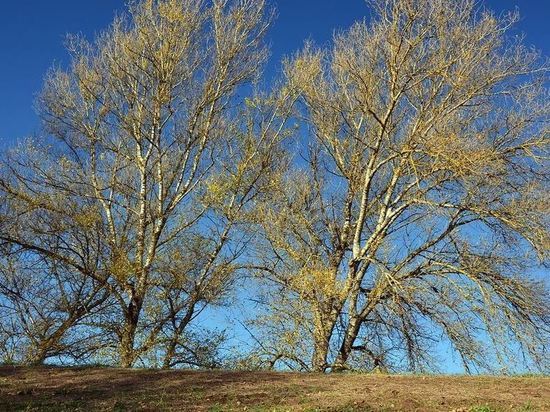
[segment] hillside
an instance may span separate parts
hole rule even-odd
[[[130,370],[103,368],[18,368],[6,366],[0,368],[0,410],[51,411],[229,411],[442,411],[550,411],[550,378],[530,377],[484,377],[412,376],[351,374],[330,375],[258,372],[217,372]]]

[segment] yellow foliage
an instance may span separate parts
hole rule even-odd
[[[117,280],[121,282],[125,282],[128,278],[134,274],[135,270],[135,266],[130,260],[128,256],[125,252],[121,251],[116,251],[111,260],[110,268],[110,272]]]
[[[94,209],[88,209],[78,213],[74,217],[74,221],[79,225],[85,228],[90,228],[94,227],[97,223],[101,221],[101,217],[98,212]]]
[[[304,297],[312,294],[326,298],[333,298],[340,299],[344,297],[345,293],[341,282],[336,277],[334,270],[328,268],[316,267],[309,267],[302,270],[294,277],[293,277],[291,282],[293,287]]]
[[[427,151],[435,160],[435,167],[450,170],[461,176],[474,174],[480,172],[489,165],[493,168],[498,166],[498,162],[492,149],[483,145],[481,142],[471,140],[467,142],[453,134],[448,134],[444,133],[432,138],[427,142]]]

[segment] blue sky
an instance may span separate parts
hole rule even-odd
[[[63,45],[66,34],[79,32],[90,38],[109,24],[115,13],[124,10],[125,0],[100,0],[86,1],[64,0],[5,0],[0,9],[0,150],[11,145],[17,140],[38,130],[38,121],[33,108],[34,98],[41,88],[42,80],[49,67],[55,63],[64,64],[68,61]],[[369,12],[364,0],[271,0],[278,10],[278,17],[269,35],[272,52],[271,68],[285,55],[291,53],[302,45],[304,40],[309,38],[321,44],[329,41],[334,30],[348,27],[354,21],[362,18]],[[550,2],[542,0],[490,0],[485,3],[498,12],[519,7],[523,19],[517,29],[526,34],[528,43],[543,51],[546,56],[550,54],[550,32],[547,25],[550,20]]]

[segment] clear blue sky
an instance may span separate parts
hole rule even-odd
[[[7,146],[11,146],[17,139],[27,136],[38,129],[38,122],[33,107],[34,98],[41,88],[42,80],[47,70],[54,62],[63,64],[67,62],[67,54],[64,49],[63,42],[66,34],[79,32],[90,38],[108,25],[116,12],[124,10],[125,0],[100,0],[86,1],[64,0],[4,0],[0,10],[0,151]],[[272,47],[272,68],[283,55],[291,53],[302,45],[303,41],[309,37],[319,43],[327,42],[335,29],[348,27],[352,22],[365,16],[368,10],[364,0],[271,0],[278,10],[278,17],[268,37]],[[547,25],[550,20],[550,0],[488,0],[487,5],[498,12],[518,6],[523,19],[517,28],[527,36],[527,42],[549,55],[550,47],[550,30]]]

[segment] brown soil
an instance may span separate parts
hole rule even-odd
[[[550,411],[550,377],[510,377],[420,376],[354,374],[341,374],[335,375],[258,372],[217,372],[133,370],[102,368],[20,368],[0,366],[0,411],[7,411],[175,411],[427,411],[485,412],[494,411]]]

